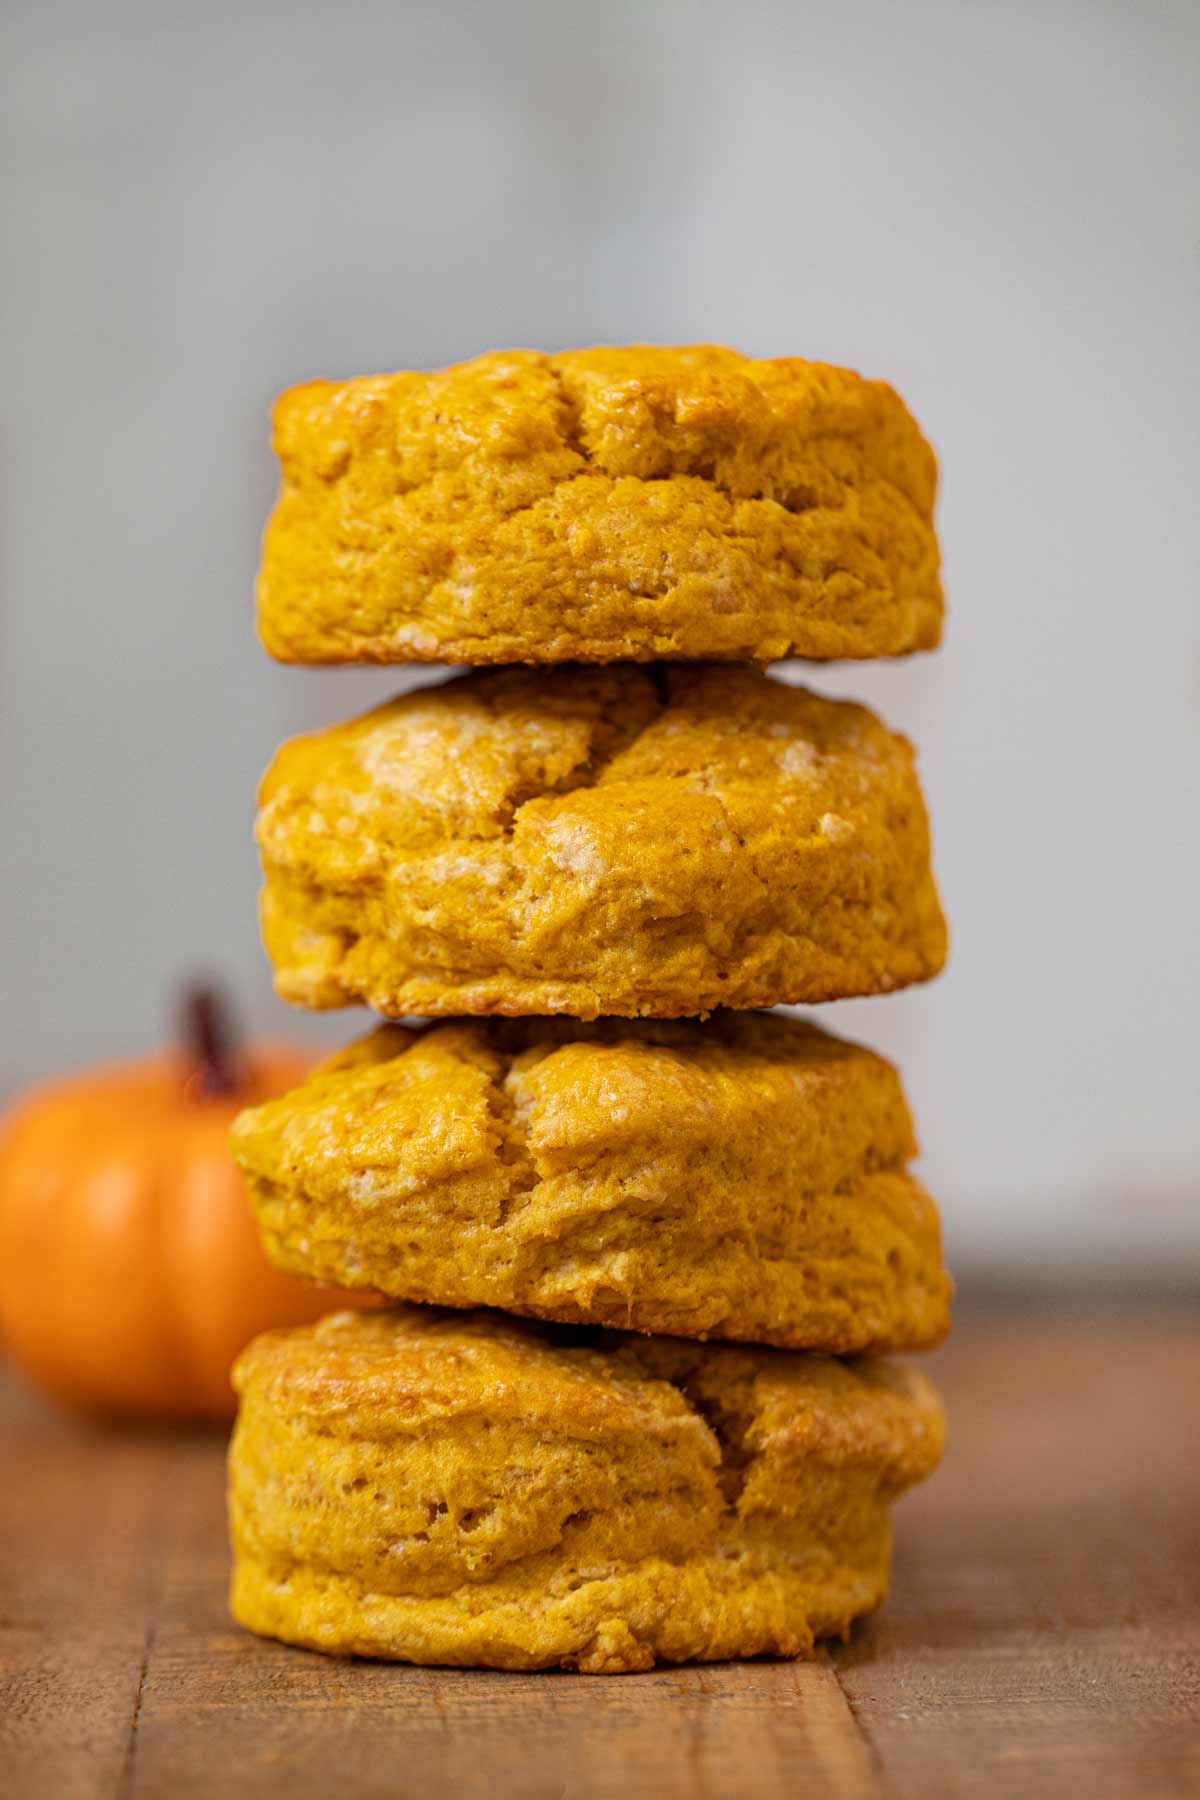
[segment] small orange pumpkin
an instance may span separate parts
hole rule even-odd
[[[230,1122],[239,1110],[281,1093],[302,1079],[312,1060],[293,1047],[256,1047],[235,1064],[226,1046],[222,1012],[212,992],[194,993],[189,1004],[191,1047],[41,1085],[16,1103],[0,1126],[0,1341],[10,1357],[33,1381],[60,1400],[87,1411],[180,1420],[227,1420],[234,1412],[229,1367],[246,1342],[263,1329],[308,1321],[351,1301],[337,1290],[311,1287],[270,1267],[258,1242],[241,1176],[227,1148]]]

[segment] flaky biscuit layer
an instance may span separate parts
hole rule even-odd
[[[928,822],[909,744],[864,708],[780,683],[743,664],[477,672],[401,698],[361,719],[284,745],[262,784],[258,835],[267,879],[261,906],[265,940],[282,997],[317,1009],[364,1001],[389,1018],[456,1014],[677,1016],[885,992],[937,974],[946,956],[946,931],[931,872]]]
[[[950,1284],[942,1266],[937,1208],[905,1166],[916,1151],[910,1117],[895,1070],[870,1052],[783,1016],[723,1012],[699,1022],[465,1021],[425,1029],[383,1028],[320,1068],[298,1090],[240,1115],[232,1137],[268,1253],[284,1269],[325,1282],[378,1289],[392,1298],[504,1309],[537,1317],[701,1338],[711,1336],[840,1353],[929,1347],[948,1328]]]
[[[242,1405],[229,1456],[234,1615],[251,1630],[318,1649],[420,1662],[526,1669],[558,1665],[598,1673],[642,1669],[663,1662],[809,1653],[816,1637],[842,1632],[887,1591],[889,1501],[936,1466],[945,1432],[940,1404],[924,1377],[880,1362],[844,1363],[803,1355],[530,1327],[497,1315],[404,1308],[388,1314],[336,1314],[312,1328],[261,1337],[241,1357],[235,1375]]]
[[[432,374],[411,372],[298,387],[278,400],[274,429],[284,484],[265,537],[258,596],[260,632],[273,655],[295,662],[500,662],[877,657],[933,647],[940,638],[943,605],[933,513],[937,470],[932,452],[892,388],[845,370],[792,358],[757,361],[716,346],[631,347],[546,355],[525,351],[494,353]]]

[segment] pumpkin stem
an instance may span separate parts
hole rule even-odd
[[[234,1093],[239,1086],[238,1073],[233,1049],[234,1037],[229,1006],[223,992],[213,984],[197,984],[184,991],[184,1039],[192,1061],[196,1066],[196,1091],[203,1095],[212,1096]]]

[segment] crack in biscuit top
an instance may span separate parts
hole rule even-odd
[[[793,827],[834,839],[848,831],[844,813],[868,801],[876,767],[896,754],[896,741],[867,710],[779,683],[748,667],[686,665],[660,668],[567,666],[550,679],[525,669],[482,672],[404,696],[352,723],[285,746],[264,783],[262,833],[270,836],[277,810],[305,806],[311,828],[343,841],[345,857],[369,860],[362,831],[411,846],[512,839],[531,808],[554,866],[586,878],[604,869],[587,795],[618,795],[632,808],[652,801],[664,782],[718,801],[732,847],[743,839],[721,796],[741,791],[763,808],[762,794],[784,789]],[[828,788],[836,767],[839,801],[830,804]]]
[[[851,457],[895,489],[924,521],[931,517],[936,493],[936,462],[911,415],[889,385],[799,357],[757,361],[718,346],[635,346],[547,355],[529,351],[496,352],[446,369],[305,384],[282,395],[275,410],[275,445],[291,482],[337,483],[359,466],[387,458],[391,492],[407,496],[469,466],[475,490],[507,514],[527,509],[554,487],[587,475],[651,482],[682,478],[700,481],[735,500],[772,500],[794,512],[822,503],[820,465]]]
[[[909,1368],[885,1362],[833,1360],[749,1347],[703,1345],[592,1328],[516,1321],[502,1314],[404,1306],[379,1314],[332,1314],[314,1326],[259,1336],[234,1365],[237,1391],[264,1390],[273,1406],[328,1430],[379,1438],[425,1431],[443,1421],[474,1414],[584,1439],[610,1438],[632,1432],[686,1445],[716,1470],[727,1509],[752,1511],[761,1488],[797,1457],[814,1456],[830,1466],[876,1466],[904,1486],[934,1466],[942,1444],[942,1414],[929,1383]]]

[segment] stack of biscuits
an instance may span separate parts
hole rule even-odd
[[[949,1292],[935,1204],[910,1171],[914,1129],[896,1071],[877,1055],[774,1008],[886,992],[937,974],[947,946],[911,747],[868,711],[772,678],[771,660],[888,657],[935,646],[942,626],[933,454],[890,387],[798,358],[756,362],[722,348],[637,348],[490,355],[444,371],[312,384],[283,395],[274,420],[284,486],[266,535],[258,612],[267,649],[286,662],[476,665],[279,751],[260,791],[264,937],[282,997],[313,1009],[365,1002],[388,1022],[320,1067],[299,1090],[242,1115],[233,1136],[268,1254],[281,1269],[385,1296],[387,1304],[258,1339],[240,1358],[230,1484],[236,1618],[254,1631],[316,1649],[438,1664],[617,1672],[669,1661],[802,1654],[880,1602],[889,1578],[889,1502],[936,1465],[945,1423],[930,1383],[880,1353],[929,1348],[948,1330]]]

